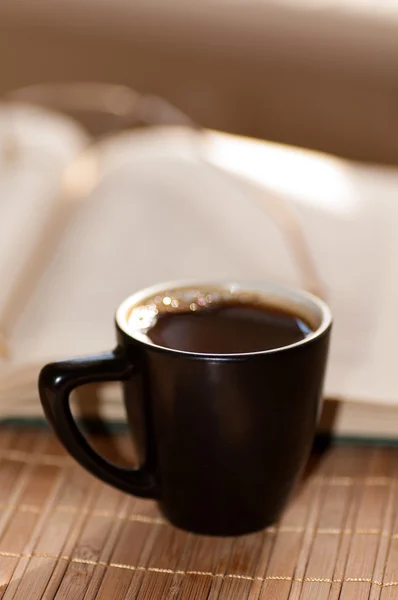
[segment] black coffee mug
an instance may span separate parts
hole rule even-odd
[[[216,355],[187,352],[158,346],[129,330],[128,317],[131,308],[150,297],[164,297],[169,289],[186,288],[187,282],[174,282],[139,292],[122,303],[116,314],[117,347],[108,353],[54,363],[42,368],[39,381],[40,394],[45,413],[62,444],[77,461],[98,478],[122,490],[139,496],[158,499],[165,515],[176,526],[198,533],[217,535],[237,535],[262,529],[277,519],[308,458],[319,414],[332,320],[330,310],[323,301],[308,293],[271,284],[233,285],[235,291],[256,293],[271,298],[273,305],[287,306],[312,325],[313,331],[305,338],[291,345],[271,350],[240,354]],[[145,459],[138,469],[126,469],[110,463],[92,449],[77,427],[69,408],[69,394],[75,388],[88,382],[123,381],[124,398],[130,429],[143,446]],[[140,406],[144,419],[137,419]],[[231,285],[223,284],[222,289],[231,289]],[[196,283],[197,289],[207,287]]]

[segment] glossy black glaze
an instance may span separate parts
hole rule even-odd
[[[129,358],[129,353],[124,352],[121,348],[116,348],[114,351],[82,358],[76,358],[46,365],[41,371],[39,378],[39,391],[42,404],[46,417],[60,440],[68,452],[89,471],[105,482],[135,495],[146,497],[157,497],[157,487],[149,461],[151,454],[150,449],[146,454],[148,458],[140,468],[134,469],[126,469],[113,464],[97,454],[89,445],[78,428],[71,413],[69,403],[69,395],[75,388],[90,382],[113,381],[130,381],[134,375],[136,361],[132,362]]]
[[[191,355],[154,347],[134,339],[118,328],[118,345],[115,351],[101,356],[55,363],[44,368],[40,376],[40,394],[46,414],[61,441],[72,456],[97,477],[125,491],[147,497],[157,497],[165,514],[175,525],[195,532],[214,535],[236,535],[258,530],[275,521],[285,505],[287,498],[304,467],[310,450],[319,409],[326,363],[330,331],[330,326],[324,333],[297,346],[270,352],[216,358],[204,355]],[[92,450],[77,429],[69,410],[68,396],[72,389],[87,382],[101,380],[122,380],[128,417],[133,435],[138,421],[136,407],[142,405],[145,418],[145,432],[140,431],[146,453],[145,465],[136,470],[126,470],[110,464]],[[141,398],[137,398],[137,385],[133,382],[134,372],[140,379]]]

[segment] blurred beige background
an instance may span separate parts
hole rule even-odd
[[[0,93],[32,83],[72,80],[92,80],[114,82],[130,85],[143,92],[160,94],[190,115],[203,126],[321,150],[356,159],[394,164],[398,163],[398,4],[395,0],[338,0],[218,1],[182,2],[174,0],[101,0],[3,0],[0,4]]]

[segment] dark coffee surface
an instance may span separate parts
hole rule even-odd
[[[147,335],[151,341],[157,345],[184,351],[215,354],[229,354],[268,350],[292,344],[305,338],[311,331],[307,324],[294,315],[262,305],[235,303],[228,303],[194,312],[190,311],[177,313],[164,313],[159,316],[153,327],[148,330]]]

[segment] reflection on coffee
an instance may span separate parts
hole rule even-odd
[[[219,354],[241,353],[266,350],[289,345],[304,339],[310,331],[307,325],[300,319],[294,315],[259,305],[225,303],[213,308],[208,308],[198,312],[166,313],[159,316],[154,326],[148,330],[147,335],[154,344],[170,348],[192,352]]]
[[[266,304],[266,299],[229,294],[203,293],[197,292],[190,298],[177,292],[153,299],[143,306],[133,309],[131,322],[145,334],[148,340],[158,346],[190,352],[214,354],[230,354],[263,351],[287,346],[302,340],[313,330],[301,317],[280,307]]]

